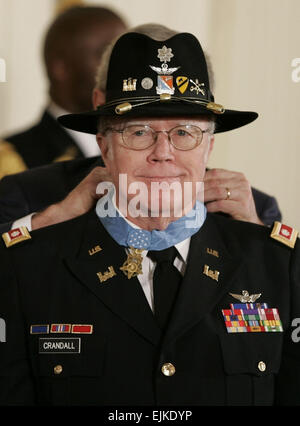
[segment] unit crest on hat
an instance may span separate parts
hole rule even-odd
[[[150,65],[150,68],[159,74],[157,78],[157,82],[156,93],[161,94],[167,93],[168,94],[174,94],[175,90],[173,83],[173,78],[171,75],[181,67],[175,67],[169,68],[167,62],[170,62],[171,58],[174,57],[173,53],[171,48],[167,48],[165,45],[160,49],[158,49],[158,57],[163,64],[159,67],[157,67]]]

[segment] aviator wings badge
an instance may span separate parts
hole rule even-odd
[[[237,294],[229,293],[231,296],[238,300],[242,303],[254,303],[261,295],[261,293],[257,294],[252,294],[251,296],[247,290],[243,290],[241,295]]]

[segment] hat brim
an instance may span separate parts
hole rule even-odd
[[[136,117],[166,117],[187,116],[192,117],[204,115],[208,116],[210,115],[215,117],[216,125],[215,133],[219,133],[229,131],[246,125],[254,121],[258,116],[257,112],[247,111],[226,110],[221,114],[212,113],[205,106],[182,102],[176,102],[176,104],[172,102],[162,102],[135,107],[131,110],[122,115],[117,115],[113,107],[108,108],[104,106],[97,109],[97,110],[74,114],[63,115],[58,118],[59,123],[65,127],[74,130],[86,133],[98,134],[98,127],[101,117],[106,117],[110,116],[115,117],[131,118]]]

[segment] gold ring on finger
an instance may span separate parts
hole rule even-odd
[[[231,194],[230,190],[228,189],[230,188],[226,188],[227,193],[226,200],[228,200],[230,198]]]

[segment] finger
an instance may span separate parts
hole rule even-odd
[[[96,182],[112,181],[112,178],[107,169],[108,168],[97,166],[99,167],[94,168],[90,174],[88,175],[90,178],[92,180]]]
[[[217,179],[231,179],[236,177],[240,178],[242,175],[242,173],[228,170],[224,169],[216,168],[215,169],[211,169],[207,170],[204,177],[204,181],[212,179],[212,180]]]
[[[216,201],[212,201],[207,203],[206,206],[208,212],[214,213],[218,212],[231,213],[237,209],[239,205],[240,204],[236,201],[228,200],[220,200]]]
[[[231,200],[235,200],[239,199],[238,194],[239,196],[239,192],[235,189],[227,187],[216,187],[209,189],[208,190],[205,186],[204,191],[204,202],[210,202],[220,200],[226,200],[226,202],[229,198]]]
[[[239,202],[231,201],[217,201],[215,202],[207,203],[206,206],[208,213],[217,213],[221,212],[229,215],[234,219],[239,220],[246,221],[258,224],[263,225],[262,221],[259,218],[255,209],[249,209],[242,206]]]
[[[204,182],[204,189],[206,190],[210,190],[216,188],[228,188],[232,189],[249,190],[250,186],[247,181],[241,180],[237,177],[233,177],[235,178],[227,179],[210,179]]]
[[[251,187],[249,183],[243,174],[238,172],[231,172],[221,169],[215,169],[207,172],[212,172],[208,174],[204,180],[204,186],[207,190],[218,187],[228,188],[232,189],[237,188],[240,190],[250,191]]]
[[[229,187],[233,188],[238,187],[242,187],[246,186],[246,181],[241,180],[238,176],[233,176],[235,177],[227,178],[215,178],[204,181],[204,187],[208,189],[210,189],[216,187],[224,187],[222,188]]]

